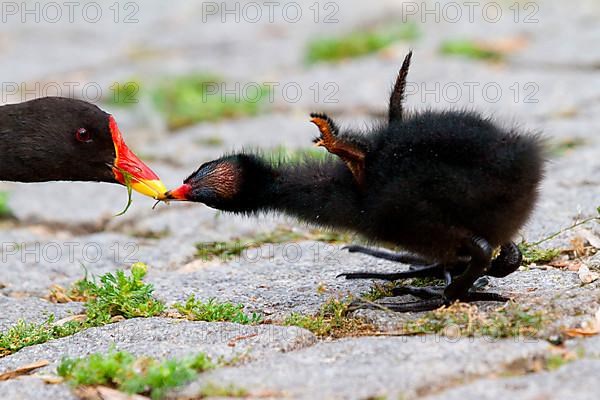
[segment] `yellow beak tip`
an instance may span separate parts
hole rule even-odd
[[[132,183],[132,189],[137,192],[144,195],[152,198],[156,200],[166,200],[166,192],[168,191],[165,185],[159,180],[140,180],[140,181]]]

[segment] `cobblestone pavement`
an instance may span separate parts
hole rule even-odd
[[[518,304],[553,315],[537,339],[451,338],[437,335],[394,336],[404,324],[422,317],[417,314],[394,315],[383,311],[357,311],[354,315],[374,325],[377,335],[320,339],[305,329],[277,325],[291,313],[314,314],[332,297],[366,293],[373,283],[336,280],[339,272],[367,269],[397,270],[393,263],[346,253],[340,245],[317,241],[310,228],[280,216],[242,217],[220,213],[199,204],[162,204],[152,210],[152,202],[135,194],[133,206],[124,216],[113,217],[125,203],[125,188],[91,183],[0,184],[0,190],[8,193],[13,219],[0,221],[0,333],[21,320],[40,323],[53,313],[57,319],[84,312],[82,303],[55,304],[47,300],[52,285],[67,287],[87,273],[97,275],[121,270],[140,260],[150,266],[146,281],[155,285],[155,295],[169,306],[190,296],[240,303],[274,322],[270,325],[245,326],[229,323],[180,321],[167,317],[125,320],[24,349],[0,359],[0,373],[44,358],[52,364],[31,375],[0,382],[0,399],[76,399],[67,383],[45,384],[41,377],[56,373],[56,363],[64,356],[81,356],[115,347],[137,354],[163,358],[206,352],[213,357],[247,354],[242,362],[206,373],[171,396],[197,396],[204,382],[218,382],[247,388],[251,398],[336,399],[479,399],[512,398],[535,399],[596,399],[600,390],[600,336],[570,339],[559,349],[546,340],[569,327],[576,327],[599,310],[600,281],[584,284],[574,269],[539,265],[522,268],[505,279],[491,279],[489,289],[512,296]],[[98,23],[90,23],[77,10],[71,23],[65,14],[58,23],[49,22],[40,2],[41,22],[6,14],[0,28],[0,49],[4,102],[19,102],[26,94],[11,92],[12,82],[32,87],[54,83],[66,91],[68,81],[101,86],[106,99],[111,83],[133,78],[145,82],[193,72],[214,72],[234,82],[277,82],[280,88],[291,83],[303,90],[294,102],[276,89],[268,110],[254,117],[198,123],[172,133],[144,96],[135,107],[100,106],[114,113],[131,147],[173,188],[201,163],[239,148],[306,149],[315,133],[307,114],[318,109],[328,111],[345,126],[365,126],[383,117],[389,88],[407,49],[414,49],[407,104],[413,110],[470,107],[492,115],[497,119],[533,132],[543,132],[553,147],[536,212],[520,235],[532,243],[583,219],[595,216],[600,203],[600,6],[596,0],[519,2],[483,2],[474,7],[473,22],[464,3],[447,1],[425,3],[392,0],[323,2],[301,1],[276,3],[272,24],[262,2],[262,20],[253,23],[254,14],[244,14],[244,3],[226,2],[239,15],[223,13],[224,3],[177,1],[118,2],[119,15],[108,5],[99,5],[104,15]],[[420,35],[414,42],[399,42],[378,53],[338,63],[305,64],[305,48],[310,39],[407,20],[417,25]],[[197,256],[197,244],[257,237],[290,226],[301,240],[265,244],[231,259],[205,260]],[[448,39],[469,39],[489,43],[507,53],[500,63],[441,55],[439,48]],[[600,225],[593,222],[543,243],[545,247],[572,249],[578,237],[600,235]],[[558,351],[576,355],[552,369],[548,364]],[[579,260],[593,271],[600,269],[600,253]],[[299,6],[303,15],[295,22],[280,12]],[[335,84],[334,102],[325,101],[325,84]],[[233,348],[227,342],[241,334],[253,337]],[[337,23],[323,23],[328,12],[334,12]],[[497,306],[480,304],[482,312]],[[317,99],[312,85],[322,88]],[[318,24],[312,7],[320,9]],[[503,12],[496,22],[496,7]],[[579,245],[595,247],[584,240]]]

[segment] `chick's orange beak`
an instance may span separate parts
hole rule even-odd
[[[113,166],[113,172],[116,180],[120,183],[125,185],[130,184],[133,190],[157,200],[164,200],[167,189],[158,176],[129,149],[123,140],[122,135],[113,116],[110,116],[110,129],[115,148],[116,156]]]
[[[184,201],[188,200],[188,195],[192,188],[189,184],[184,184],[179,187],[179,188],[169,191],[165,194],[165,198],[168,200],[177,200]]]

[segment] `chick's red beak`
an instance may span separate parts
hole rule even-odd
[[[113,166],[113,172],[116,180],[123,185],[130,184],[133,190],[157,200],[164,200],[167,189],[158,176],[129,149],[123,140],[122,135],[113,116],[110,116],[110,130],[115,148],[116,156]]]
[[[169,191],[165,194],[165,198],[168,200],[179,200],[184,201],[188,200],[188,196],[192,188],[191,185],[187,184],[182,184],[179,188]]]

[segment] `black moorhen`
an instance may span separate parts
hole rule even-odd
[[[29,182],[63,181],[93,181],[125,184],[129,181],[133,189],[145,195],[162,200],[166,188],[155,173],[140,160],[125,144],[114,117],[92,104],[79,100],[57,97],[46,97],[17,104],[0,106],[0,181]]]
[[[269,161],[257,154],[245,153],[230,155],[204,164],[177,189],[166,194],[171,199],[200,202],[217,209],[246,214],[268,211],[281,212],[324,227],[345,229],[358,232],[370,240],[390,242],[410,252],[398,254],[352,245],[348,250],[414,265],[410,270],[391,274],[364,272],[341,274],[349,279],[371,278],[392,280],[428,276],[445,278],[445,286],[420,288],[404,286],[394,289],[394,295],[411,294],[423,300],[401,304],[390,302],[379,303],[394,311],[427,311],[455,301],[509,300],[497,294],[477,291],[475,282],[485,275],[503,277],[517,269],[521,261],[521,253],[511,239],[526,221],[534,207],[543,173],[544,153],[542,140],[536,135],[521,134],[514,129],[506,129],[474,112],[460,111],[425,111],[408,115],[403,112],[404,89],[411,57],[410,52],[404,61],[390,99],[389,121],[366,132],[341,132],[333,121],[324,114],[312,114],[312,120],[322,133],[314,142],[340,158],[328,158],[324,161],[310,160],[295,164]],[[376,307],[372,304],[359,303],[356,307]],[[494,259],[493,252],[498,246],[501,250]]]

